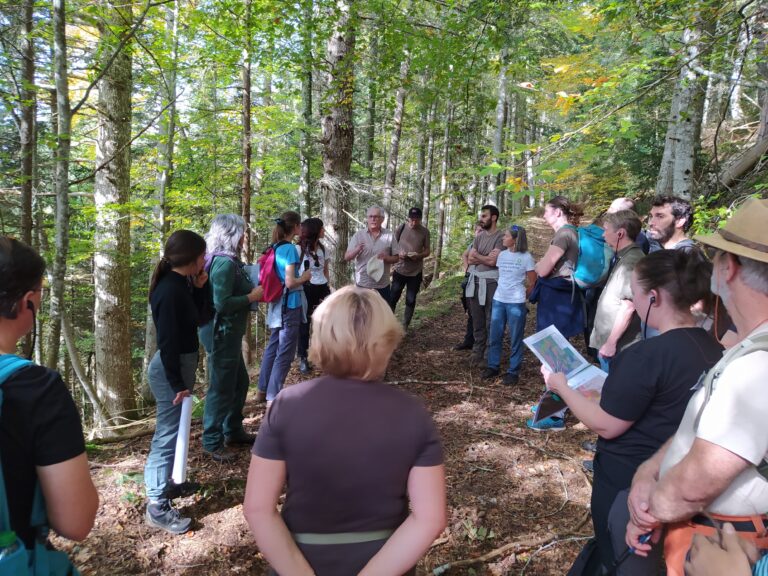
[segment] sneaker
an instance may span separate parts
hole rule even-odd
[[[505,374],[502,381],[504,385],[510,386],[515,385],[517,384],[519,379],[517,375],[511,374]],[[534,408],[534,413],[535,411],[535,406]]]
[[[534,424],[532,419],[528,419],[526,422],[527,427],[536,431],[561,431],[565,429],[564,421],[562,418],[550,417],[541,420]]]
[[[582,466],[585,471],[589,473],[594,473],[594,461],[592,460],[586,460],[582,461]]]
[[[222,463],[226,463],[231,461],[237,457],[237,453],[233,451],[229,448],[224,446],[221,446],[215,450],[207,452],[214,461]]]
[[[499,374],[499,368],[488,367],[483,371],[482,375],[482,379],[491,379],[496,378]]]
[[[183,534],[189,530],[192,522],[191,518],[182,517],[177,509],[172,507],[169,500],[162,500],[155,503],[150,502],[147,506],[145,514],[145,519],[148,525],[168,532],[177,535]]]
[[[590,452],[596,452],[596,442],[590,441],[586,441],[582,442],[581,447],[584,450]]]
[[[229,436],[225,436],[225,446],[245,445],[252,446],[255,440],[255,435],[249,434],[242,430],[239,434]]]
[[[301,373],[302,374],[306,375],[310,373],[311,371],[311,367],[307,359],[308,358],[303,358],[303,357],[299,359],[299,369]]]
[[[471,350],[473,347],[473,343],[470,343],[466,341],[452,347],[452,350],[456,351]]]
[[[176,484],[172,479],[169,479],[163,492],[164,499],[172,500],[176,498],[189,496],[194,494],[202,487],[199,483],[188,481],[186,481],[180,484]]]

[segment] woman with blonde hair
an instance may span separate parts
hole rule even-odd
[[[403,337],[403,330],[385,300],[373,291],[347,285],[324,300],[314,312],[309,357],[324,373],[321,377],[292,386],[279,395],[265,416],[253,449],[243,510],[258,546],[277,574],[288,575],[412,574],[415,565],[446,525],[445,483],[442,450],[438,433],[428,411],[418,399],[381,381],[392,354]],[[275,507],[287,481],[287,492],[281,514]]]

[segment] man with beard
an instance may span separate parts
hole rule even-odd
[[[647,234],[651,241],[650,252],[665,249],[680,249],[689,251],[695,248],[694,241],[686,237],[687,231],[691,228],[693,221],[693,211],[689,202],[681,198],[668,196],[658,196],[653,199],[649,217],[648,230]]]
[[[496,265],[496,261],[499,254],[504,248],[502,243],[503,235],[502,231],[497,230],[497,222],[499,215],[498,207],[491,205],[486,205],[482,207],[478,222],[484,231],[476,236],[468,255],[468,270],[469,276],[465,295],[469,301],[473,321],[474,343],[470,363],[474,365],[480,365],[485,358],[492,306],[493,297],[498,284],[498,269]]]

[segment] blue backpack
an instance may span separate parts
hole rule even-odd
[[[594,224],[577,227],[568,224],[578,232],[579,255],[573,277],[578,287],[584,289],[602,286],[609,275],[613,251],[605,242],[603,236],[603,229]]]
[[[0,557],[0,576],[80,576],[65,553],[49,549],[46,545],[49,531],[43,495],[38,480],[35,490],[30,524],[37,532],[33,550],[27,550],[21,540],[16,538],[15,543],[4,549],[13,548],[13,552],[7,552]],[[34,363],[30,361],[11,354],[0,355],[0,410],[3,401],[2,384],[18,370]],[[0,463],[0,532],[13,532],[11,528],[2,466]]]

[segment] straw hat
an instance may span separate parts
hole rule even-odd
[[[732,216],[726,223],[724,227],[712,234],[693,236],[697,241],[721,250],[758,261],[768,263],[768,200],[749,198]]]
[[[378,282],[382,277],[384,273],[384,262],[377,256],[373,256],[368,262],[366,267],[368,276],[375,282]]]

